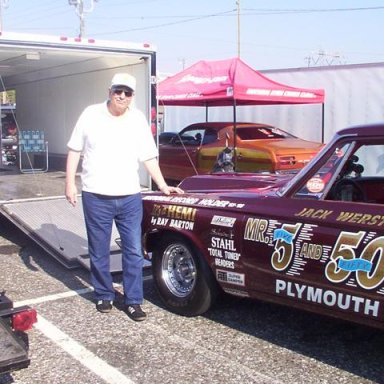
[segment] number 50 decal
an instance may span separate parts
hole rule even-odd
[[[364,230],[356,233],[346,232],[341,232],[330,257],[330,260],[325,269],[325,273],[328,280],[335,283],[339,283],[347,279],[352,273],[356,273],[356,279],[358,284],[365,289],[373,289],[380,285],[384,279],[384,237],[379,237],[369,242],[362,251],[359,258],[356,254],[356,250],[364,237],[365,233]]]

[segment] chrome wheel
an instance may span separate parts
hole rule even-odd
[[[168,289],[174,296],[182,298],[188,296],[193,291],[196,280],[196,266],[192,255],[189,249],[183,244],[174,243],[166,247],[163,253],[162,262],[162,278]]]
[[[155,285],[160,296],[167,308],[176,313],[187,316],[194,316],[199,315],[207,311],[218,295],[218,286],[212,272],[200,251],[187,239],[176,234],[166,234],[159,239],[157,246],[153,249],[152,266],[152,270]]]

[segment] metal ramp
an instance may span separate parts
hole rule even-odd
[[[54,257],[67,268],[76,268],[82,266],[90,270],[90,262],[87,247],[87,240],[82,208],[81,199],[79,199],[77,206],[73,207],[67,202],[64,196],[61,197],[39,198],[4,201],[0,203],[0,211],[4,215],[46,251]],[[122,268],[120,247],[115,242],[119,235],[114,225],[111,240],[111,272],[120,272]],[[144,266],[150,266],[147,261]]]

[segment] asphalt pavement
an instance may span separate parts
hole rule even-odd
[[[68,270],[46,253],[4,218],[0,218],[0,287],[18,304],[28,304],[37,309],[39,316],[38,323],[29,333],[31,365],[26,369],[0,376],[0,384],[69,383],[85,384],[166,383],[237,383],[279,384],[304,383],[344,383],[353,384],[384,383],[384,332],[377,330],[311,314],[272,304],[225,297],[212,309],[203,316],[188,318],[169,313],[163,306],[155,290],[150,270],[144,270],[145,308],[149,318],[141,323],[132,322],[121,309],[121,296],[110,314],[103,314],[96,312],[87,270],[83,269]],[[115,274],[116,290],[121,293],[121,277]]]

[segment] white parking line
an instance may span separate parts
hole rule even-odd
[[[83,365],[100,377],[109,384],[133,384],[134,382],[119,371],[95,355],[55,326],[43,317],[38,314],[38,320],[34,327],[58,345]]]
[[[38,322],[33,326],[78,361],[109,384],[135,384],[130,378],[124,375],[118,370],[101,359],[40,315],[38,315]],[[32,305],[67,298],[73,296],[86,294],[93,291],[92,286],[75,291],[69,291],[14,303],[15,307],[25,305]],[[196,351],[200,354],[209,357],[213,360],[220,360],[227,361],[228,358],[196,345],[193,341],[186,340],[184,337],[180,337],[170,333],[167,338],[176,344]],[[271,384],[282,384],[283,382],[278,379],[268,376],[254,370],[239,362],[235,362],[229,359],[228,363],[237,366],[239,371],[245,372],[259,382]],[[163,335],[169,332],[159,325],[150,324],[152,325],[143,324],[143,326],[150,326],[152,333]],[[122,288],[122,284],[114,284],[115,288],[120,292]],[[150,280],[153,276],[145,276],[143,280]]]
[[[51,295],[39,297],[39,298],[24,300],[25,301],[14,302],[15,307],[27,305],[32,307],[33,305],[50,301],[54,301],[60,299],[66,298],[78,295],[80,296],[94,291],[92,287],[87,288],[79,289]],[[143,278],[144,281],[153,279],[151,275],[145,276]],[[122,284],[114,283],[114,287],[118,289],[122,287]]]
[[[78,295],[83,295],[92,292],[94,289],[91,287],[87,288],[86,288],[78,290],[69,291],[61,293],[45,296],[40,297],[38,298],[25,300],[23,301],[15,302],[14,305],[15,307],[22,306],[26,305],[31,306],[41,303],[47,302],[70,297]]]
[[[134,382],[115,368],[104,361],[88,350],[75,340],[63,332],[58,328],[40,315],[38,315],[38,320],[34,327],[72,356],[74,358],[91,371],[103,379],[109,384],[134,384]],[[83,295],[92,292],[94,288],[91,287],[87,288],[55,294],[13,303],[15,307],[26,305],[31,306],[41,303],[52,301],[79,295]],[[114,284],[115,288],[120,288],[122,284]]]

